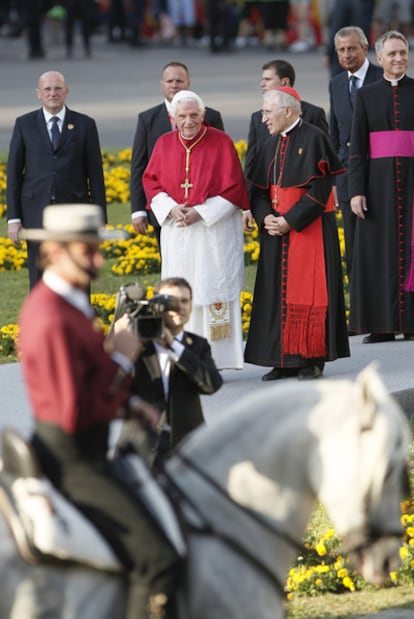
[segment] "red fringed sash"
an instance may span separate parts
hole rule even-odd
[[[282,354],[300,355],[305,358],[317,358],[326,356],[327,351],[326,340],[326,321],[328,302],[322,223],[320,217],[300,232],[293,230],[289,231],[289,238],[286,285],[286,311],[282,339]],[[271,184],[271,196],[276,204],[277,195],[277,212],[281,215],[285,214],[293,204],[299,201],[306,193],[306,188],[284,188]],[[334,209],[333,197],[331,193],[325,211],[330,211]]]

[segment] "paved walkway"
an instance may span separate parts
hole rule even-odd
[[[387,389],[396,396],[410,418],[414,413],[414,378],[413,373],[414,341],[397,340],[392,343],[384,343],[369,345],[362,344],[362,336],[350,337],[351,357],[326,364],[323,380],[343,378],[353,380],[362,369],[371,363],[375,363]],[[274,383],[261,383],[261,376],[267,369],[246,364],[245,368],[239,371],[223,370],[224,386],[213,396],[203,396],[203,406],[207,420],[220,413],[222,409],[256,389],[265,389]],[[2,403],[0,410],[0,428],[8,423],[17,424],[24,432],[30,429],[30,409],[26,397],[20,370],[20,365],[16,363],[0,366],[0,390]]]

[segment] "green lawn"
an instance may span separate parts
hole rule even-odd
[[[387,589],[383,588],[376,590],[366,590],[357,592],[341,594],[326,594],[321,596],[300,598],[287,602],[286,606],[288,619],[353,619],[357,617],[374,614],[387,609],[401,608],[414,609],[414,588],[411,584]]]
[[[20,271],[6,271],[0,273],[1,288],[0,303],[0,326],[17,323],[20,306],[28,292],[28,277],[27,268]],[[116,293],[120,286],[138,279],[142,284],[151,285],[159,281],[159,274],[146,275],[141,278],[138,272],[136,278],[129,276],[116,276],[110,271],[114,261],[108,259],[98,279],[93,283],[92,292],[111,294]],[[109,223],[113,225],[120,224],[126,224],[130,222],[130,214],[129,205],[109,205],[108,212]],[[248,266],[245,273],[245,290],[251,292],[253,288],[256,267]],[[5,219],[0,219],[0,237],[7,237],[7,225]],[[10,362],[10,359],[0,357],[0,363]]]

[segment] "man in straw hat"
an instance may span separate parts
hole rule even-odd
[[[295,89],[286,86],[270,90],[264,95],[262,115],[271,136],[259,150],[249,179],[252,183],[252,212],[260,231],[260,256],[256,278],[250,327],[245,352],[246,362],[273,368],[261,378],[266,381],[296,376],[300,379],[313,379],[321,376],[325,362],[349,355],[344,306],[340,257],[332,190],[334,175],[342,173],[343,169],[325,134],[318,128],[301,119],[301,103],[299,94]]]
[[[127,618],[153,617],[147,607],[165,606],[167,615],[175,591],[178,559],[175,550],[168,544],[151,517],[114,474],[111,462],[107,460],[109,423],[119,415],[132,417],[155,427],[159,415],[153,407],[134,396],[129,397],[134,363],[143,348],[138,336],[129,329],[129,319],[125,315],[116,324],[113,333],[106,338],[93,322],[94,315],[87,293],[91,280],[95,278],[104,261],[98,245],[102,238],[103,212],[100,206],[64,204],[45,207],[42,229],[23,229],[22,238],[39,241],[43,275],[25,301],[20,318],[19,350],[30,402],[34,412],[35,424],[32,442],[44,472],[51,480],[99,529],[130,574],[130,582]]]

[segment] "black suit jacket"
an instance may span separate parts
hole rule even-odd
[[[246,178],[250,178],[252,172],[254,159],[255,159],[258,147],[261,144],[270,137],[267,127],[262,121],[262,114],[260,110],[255,112],[251,116],[248,137],[248,145],[245,159],[244,172]],[[318,127],[328,136],[328,124],[325,112],[322,108],[305,101],[301,102],[303,120]]]
[[[162,135],[172,130],[165,103],[162,103],[139,114],[138,121],[133,143],[131,164],[130,193],[131,213],[145,210],[147,201],[142,183],[142,175],[149,161],[152,151],[157,140]],[[224,130],[223,123],[220,112],[208,107],[206,109],[205,120],[212,126],[218,129]]]
[[[200,394],[211,394],[217,391],[222,385],[222,378],[212,358],[210,345],[205,338],[189,332],[185,332],[182,342],[185,348],[179,360],[171,366],[168,399],[166,397],[163,386],[161,371],[155,347],[152,341],[145,342],[143,351],[135,365],[135,377],[133,385],[133,392],[156,406],[162,411],[166,413],[166,419],[171,427],[171,441],[173,446],[180,441],[184,436],[204,422],[200,398]],[[123,439],[127,438],[123,429]],[[131,421],[123,425],[130,426]]]
[[[16,119],[9,150],[7,174],[7,219],[20,218],[24,227],[31,228],[42,227],[43,208],[51,203],[92,203],[100,205],[103,209],[106,221],[106,205],[104,180],[99,140],[95,122],[92,118],[66,108],[66,114],[58,147],[54,153],[44,118],[42,109],[31,112]]]
[[[351,131],[353,110],[350,97],[348,71],[343,71],[331,79],[329,85],[330,107],[330,117],[329,121],[331,142],[344,167],[347,168],[351,135]],[[347,183],[347,173],[336,177],[336,183],[338,198],[341,202],[348,202],[350,198]],[[378,81],[383,78],[383,71],[382,67],[370,63],[362,86]]]

